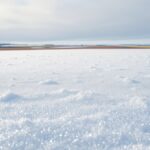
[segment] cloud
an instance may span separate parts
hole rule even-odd
[[[127,1],[119,0],[81,0],[30,0],[0,0],[0,31],[1,35],[0,40],[49,40],[82,39],[98,39],[131,38],[144,38],[149,36],[150,32],[149,28],[150,24],[150,11],[149,9],[150,1],[146,0],[125,0]]]

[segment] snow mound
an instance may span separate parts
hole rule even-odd
[[[57,81],[53,80],[47,80],[43,81],[40,81],[39,84],[42,85],[57,85],[59,83]]]
[[[22,97],[14,93],[10,92],[7,92],[1,95],[0,96],[0,101],[3,102],[15,102],[21,99],[22,99]]]
[[[130,98],[128,105],[129,106],[133,108],[146,108],[147,107],[147,103],[145,98],[137,96],[133,96],[135,97]]]
[[[68,95],[73,94],[78,92],[75,90],[61,89],[60,89],[55,92],[52,93],[63,95]]]
[[[79,92],[75,90],[63,89],[64,88],[57,90],[56,91],[52,91],[49,96],[53,98],[62,98],[72,96],[77,94]]]
[[[102,98],[101,95],[92,91],[82,91],[78,92],[75,96],[76,102],[82,103],[90,105],[93,104],[98,103],[98,102],[100,99],[99,100],[100,96],[102,100]]]

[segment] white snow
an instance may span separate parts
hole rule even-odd
[[[14,51],[0,52],[0,150],[88,150],[109,150],[107,149],[118,150],[123,149],[130,150],[143,150],[150,149],[150,50],[67,50],[45,51]]]

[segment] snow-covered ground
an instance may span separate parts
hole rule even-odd
[[[0,52],[0,150],[107,150],[111,149],[115,150],[125,149],[142,150],[150,149],[150,50],[65,50],[59,50],[57,51],[14,51]]]

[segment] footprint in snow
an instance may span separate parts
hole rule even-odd
[[[131,83],[134,84],[140,84],[140,81],[136,80],[132,79],[134,80],[131,80]]]

